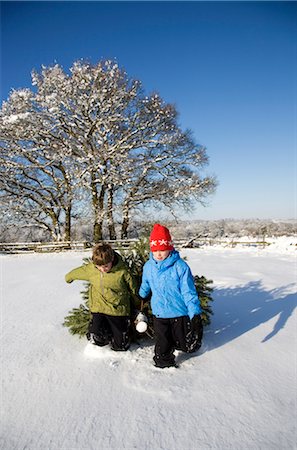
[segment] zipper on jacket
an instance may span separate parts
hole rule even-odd
[[[104,297],[104,290],[103,275],[104,275],[100,270],[100,290],[103,297]]]

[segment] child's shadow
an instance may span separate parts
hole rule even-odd
[[[213,313],[210,326],[205,327],[202,347],[198,353],[181,355],[178,356],[179,362],[201,354],[219,347],[239,337],[245,333],[274,318],[277,320],[272,329],[261,341],[262,344],[273,338],[280,330],[284,328],[288,319],[292,314],[297,304],[297,297],[296,292],[292,294],[286,294],[286,292],[291,291],[293,284],[269,291],[264,289],[260,281],[255,281],[241,287],[228,288],[222,289],[216,289],[213,294],[214,301],[212,305]]]
[[[216,290],[214,296],[213,310],[214,314],[213,319],[209,328],[206,332],[207,341],[210,348],[217,348],[251,330],[273,318],[279,316],[272,330],[267,336],[263,336],[262,343],[267,341],[276,335],[285,326],[288,319],[292,314],[297,304],[297,298],[296,293],[292,294],[285,294],[286,291],[292,290],[292,285],[287,286],[269,291],[264,289],[260,281],[254,281],[242,287],[238,287]]]

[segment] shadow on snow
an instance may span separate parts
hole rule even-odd
[[[214,291],[213,315],[210,327],[205,329],[205,339],[209,348],[217,348],[268,321],[273,318],[277,318],[273,328],[269,334],[262,339],[262,343],[266,342],[275,336],[285,326],[288,319],[292,314],[297,304],[297,298],[296,293],[285,294],[292,288],[293,284],[268,291],[263,288],[260,281],[249,282],[246,286],[232,288],[218,289]]]
[[[213,296],[214,301],[212,307],[214,315],[211,318],[211,325],[205,328],[202,349],[196,353],[192,354],[180,354],[178,357],[179,362],[198,356],[205,352],[215,349],[239,337],[245,333],[274,318],[276,321],[270,332],[262,339],[261,343],[264,343],[273,338],[279,331],[285,327],[287,321],[292,314],[297,304],[297,297],[296,292],[288,294],[288,291],[292,290],[293,284],[268,291],[263,288],[260,281],[254,281],[240,287],[236,287],[219,289],[214,289]]]

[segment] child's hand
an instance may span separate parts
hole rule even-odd
[[[195,316],[191,319],[191,327],[192,331],[197,332],[199,332],[201,330],[202,326],[202,320],[200,315],[198,313],[197,315],[193,315]]]
[[[190,353],[197,351],[201,347],[201,343],[203,334],[203,328],[201,316],[198,314],[191,319],[190,324],[190,329],[187,334],[186,336],[187,348],[187,352]]]

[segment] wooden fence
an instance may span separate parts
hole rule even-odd
[[[68,251],[86,251],[93,247],[94,243],[85,241],[67,241],[65,242],[28,242],[6,243],[0,243],[0,253],[9,254],[35,252],[42,253]],[[264,247],[271,244],[265,241],[250,241],[220,240],[208,238],[192,238],[190,239],[182,239],[174,240],[174,244],[177,249],[188,248],[198,248],[202,246],[222,245],[228,247],[243,246]],[[139,239],[127,239],[125,240],[103,240],[107,243],[110,243],[115,250],[128,249],[132,244],[137,242]]]
[[[27,242],[5,243],[0,243],[0,253],[11,253],[36,252],[40,253],[53,252],[70,251],[68,250],[77,251],[86,251],[93,247],[93,243],[85,241],[63,241],[59,242]],[[115,249],[124,248],[128,248],[131,244],[137,240],[114,241],[104,240],[104,242],[111,243]]]

